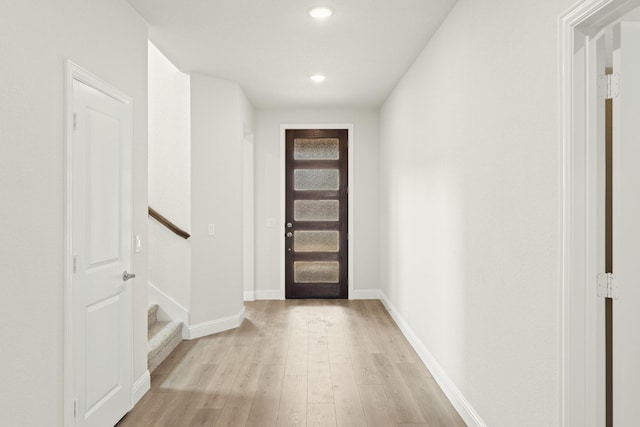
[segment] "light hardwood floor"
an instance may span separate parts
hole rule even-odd
[[[129,414],[119,422],[118,427],[143,426],[344,426],[409,426],[452,427],[465,425],[379,301],[313,300],[289,300],[285,301],[259,301],[246,303],[245,319],[240,328],[192,341],[184,341],[151,375],[151,389]]]

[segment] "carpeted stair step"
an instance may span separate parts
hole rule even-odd
[[[149,329],[156,324],[157,320],[157,318],[158,304],[153,304],[148,307],[148,329]]]
[[[148,328],[148,368],[151,373],[179,344],[182,340],[182,322],[174,321],[169,322],[156,320],[154,324]]]

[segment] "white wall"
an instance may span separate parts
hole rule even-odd
[[[191,239],[192,256],[191,324],[195,325],[239,314],[243,308],[243,142],[245,129],[251,129],[253,122],[253,109],[239,86],[235,83],[200,74],[194,72],[191,76],[192,148],[192,235]],[[215,224],[215,236],[208,235],[208,224]]]
[[[148,85],[149,97],[149,205],[179,227],[189,232],[191,227],[191,165],[190,80],[188,75],[178,70],[153,44],[149,43],[148,61],[149,77]],[[149,218],[149,240],[148,244],[149,264],[149,280],[154,286],[184,307],[188,309],[190,305],[191,271],[191,246],[189,241],[177,236],[153,219]]]
[[[256,111],[255,154],[255,191],[256,297],[276,297],[284,286],[280,279],[280,236],[284,229],[284,218],[280,218],[283,201],[281,195],[280,171],[281,159],[285,154],[280,152],[280,124],[354,124],[354,143],[351,148],[354,164],[353,186],[350,190],[354,198],[354,206],[350,207],[354,214],[354,228],[351,232],[354,252],[354,290],[379,289],[378,252],[379,217],[378,182],[378,109],[278,109],[272,110],[268,109]],[[270,218],[275,221],[275,227],[269,227],[267,222]]]
[[[557,18],[573,1],[543,0],[534,2],[495,0],[477,1],[459,0],[453,11],[381,108],[381,281],[384,294],[474,408],[488,426],[554,426],[559,424],[560,349],[559,344],[559,190],[559,152],[557,108]]]
[[[190,76],[178,70],[163,54],[156,46],[149,42],[149,192],[149,201],[151,206],[180,227],[188,231],[190,227],[190,195],[191,189],[190,178]]]
[[[134,173],[133,180],[134,202],[134,233],[140,235],[146,245],[147,230],[147,26],[125,0],[50,0],[30,2],[3,2],[0,20],[0,191],[2,195],[0,243],[0,273],[3,285],[3,296],[0,300],[2,350],[0,356],[2,425],[61,426],[63,421],[63,330],[64,164],[64,66],[66,57],[92,72],[134,99]],[[140,378],[146,370],[146,286],[134,287],[134,338],[135,342],[134,379]],[[134,257],[136,282],[147,283],[146,252]]]

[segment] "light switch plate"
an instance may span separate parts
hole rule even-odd
[[[208,235],[210,236],[214,236],[215,234],[215,224],[208,224]]]
[[[141,239],[139,235],[136,235],[135,238],[135,252],[137,253],[141,253]]]

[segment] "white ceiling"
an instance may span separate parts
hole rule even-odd
[[[149,38],[177,67],[186,72],[199,72],[238,82],[254,105],[259,108],[294,107],[379,107],[436,30],[456,0],[128,0],[150,24]],[[326,6],[334,10],[334,16],[322,21],[311,18],[307,12],[315,6]],[[327,80],[321,84],[315,84],[308,79],[314,73],[326,74]]]

